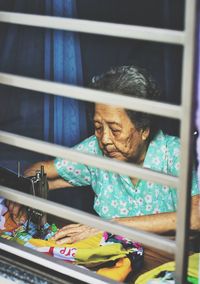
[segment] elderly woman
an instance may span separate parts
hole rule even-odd
[[[95,192],[94,207],[95,211],[103,218],[108,219],[112,219],[121,224],[136,228],[161,234],[175,231],[176,225],[177,189],[143,180],[140,180],[136,177],[130,177],[78,163],[68,161],[57,157],[54,161],[40,162],[35,164],[24,173],[27,175],[31,175],[43,164],[49,179],[49,188],[54,189],[58,188],[90,185]],[[74,147],[78,151],[100,156],[106,156],[110,158],[135,164],[160,172],[175,176],[178,175],[180,165],[179,156],[180,140],[176,137],[165,135],[162,131],[157,128],[155,117],[145,113],[131,111],[118,107],[109,106],[104,104],[95,104],[94,123],[95,134]],[[159,92],[154,81],[145,71],[134,66],[120,66],[122,67],[113,68],[106,73],[94,79],[91,84],[92,88],[146,99],[159,100]],[[58,243],[73,242],[89,236],[95,233],[96,229],[84,225],[76,224],[71,224],[63,228],[56,234],[54,238]],[[199,192],[196,174],[193,172],[192,191],[191,230],[199,230],[198,213]],[[18,216],[19,206],[14,206],[10,203],[10,210],[14,211],[14,215]]]

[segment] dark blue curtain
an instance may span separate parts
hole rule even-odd
[[[71,146],[78,142],[82,139],[87,136],[87,124],[85,104],[82,102],[67,98],[57,97],[52,98],[48,96],[45,96],[44,109],[44,134],[45,140],[51,140],[56,143]],[[45,78],[55,81],[67,83],[75,85],[82,85],[83,83],[82,65],[79,38],[77,34],[70,32],[50,30],[47,30],[45,34],[45,56],[44,61],[45,69]],[[48,15],[73,18],[77,15],[76,6],[76,1],[72,0],[45,0],[45,10]]]
[[[5,24],[0,23],[0,68],[1,72],[6,72],[26,76],[31,76],[37,78],[44,78],[44,30],[29,27]],[[41,139],[43,138],[43,121],[41,115],[43,111],[43,100],[42,95],[29,91],[16,88],[12,88],[3,86],[0,86],[1,95],[0,114],[0,122],[1,128],[21,134]],[[5,10],[28,13],[38,13],[38,11],[43,11],[45,5],[39,0],[34,1],[26,0],[21,1],[1,1],[0,6],[1,10]]]
[[[77,34],[67,32],[0,23],[0,72],[4,72],[31,77],[67,83],[77,85],[82,85],[83,81],[79,38]],[[0,85],[0,129],[31,137],[64,145],[71,146],[79,142],[88,135],[88,127],[86,119],[85,103],[71,99],[46,95],[22,89],[9,87]],[[68,17],[76,17],[76,1],[72,0],[48,0],[44,1],[36,0],[9,0],[7,1],[0,1],[0,10],[27,13]],[[14,148],[4,144],[0,144],[0,163],[16,171],[16,160],[20,160],[22,165],[22,170],[31,163],[43,159],[48,159],[50,158],[36,153]]]
[[[0,24],[0,37],[1,41],[0,50],[0,71],[5,72],[45,79],[77,85],[83,85],[81,56],[79,39],[77,34],[68,32],[35,28],[21,26]],[[59,97],[37,94],[29,91],[3,87],[1,85],[1,100],[4,104],[1,105],[0,123],[2,128],[22,134],[41,139],[69,146],[74,145],[87,136],[88,132],[85,107],[85,103],[76,100]],[[72,0],[49,0],[43,1],[19,0],[5,2],[0,4],[0,8],[3,10],[28,13],[43,14],[65,17],[76,17],[76,1]],[[8,113],[7,108],[13,109]]]
[[[0,23],[0,71],[10,73],[77,85],[83,85],[82,65],[79,40],[78,35],[68,32],[13,25],[9,25]],[[43,140],[49,141],[64,145],[71,146],[79,142],[88,135],[88,124],[87,126],[85,103],[80,101],[61,97],[41,94],[22,89],[12,88],[0,85],[0,128],[9,131]],[[9,0],[4,2],[0,1],[0,10],[5,10],[18,12],[49,15],[65,17],[76,17],[76,0],[47,0],[43,1],[37,0]],[[39,155],[35,153],[0,144],[0,164],[13,170],[17,170],[17,160],[21,161],[21,166],[22,170],[30,164],[38,160],[49,159],[49,157]],[[87,189],[83,190],[78,193],[76,189],[70,192],[63,189],[55,192],[50,192],[49,199],[69,205],[80,209],[91,210],[92,197],[87,195]]]

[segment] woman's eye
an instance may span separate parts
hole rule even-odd
[[[120,130],[118,129],[112,129],[112,131],[115,135],[116,134],[120,133]]]

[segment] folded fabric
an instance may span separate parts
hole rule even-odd
[[[141,251],[141,246],[137,249],[132,242],[132,247],[125,249],[121,243],[107,243],[106,245],[102,245],[103,234],[99,232],[99,234],[73,244],[57,245],[54,241],[50,240],[47,241],[30,238],[26,244],[23,244],[26,246],[41,252],[47,253],[53,256],[64,260],[69,261],[89,267],[93,267],[110,261],[114,261],[120,258],[123,258],[128,255],[138,257],[142,257]],[[106,240],[104,238],[103,242]]]
[[[4,218],[4,225],[5,226],[1,227],[0,232],[1,233],[5,231],[6,232],[10,232],[14,230],[20,226],[13,221],[9,211],[8,211],[0,218]]]
[[[134,284],[138,284],[157,283],[159,282],[153,281],[155,282],[150,282],[157,279],[154,279],[158,277],[160,278],[160,283],[162,283],[162,278],[158,276],[163,272],[171,272],[175,271],[175,262],[173,261],[174,262],[169,262],[155,268],[154,269],[147,272],[138,277]],[[200,253],[196,253],[190,256],[189,255],[188,271],[188,275],[190,278],[191,276],[194,282],[194,279],[198,279],[198,265],[200,257]],[[165,276],[162,277],[166,283],[171,283],[165,281],[174,281],[174,279],[170,280],[171,279],[164,279]],[[173,274],[171,274],[171,278],[173,278]],[[174,283],[174,282],[170,282],[172,283]]]
[[[194,284],[198,284],[199,283],[198,278],[190,276],[187,277],[188,282]]]
[[[76,248],[76,246],[70,247],[68,245],[61,247],[57,247],[54,243],[54,246],[48,247],[37,247],[33,245],[33,241],[32,243],[31,240],[25,244],[25,246],[36,250],[45,253],[49,254],[57,258],[83,265],[89,267],[99,265],[106,262],[115,260],[125,256],[130,252],[125,250],[124,250],[120,244],[117,244],[105,246],[101,246],[90,248]]]
[[[110,278],[117,281],[123,282],[131,271],[132,271],[131,262],[129,258],[125,257],[120,259],[119,259],[114,266],[110,267],[107,267],[99,269],[96,273],[103,276]]]
[[[157,275],[156,278],[152,279],[145,283],[148,284],[156,284],[160,283],[171,284],[175,284],[175,280],[174,273],[175,272],[163,271]],[[187,283],[190,284],[188,283],[194,284],[198,284],[198,280],[197,278],[188,276],[187,279]]]

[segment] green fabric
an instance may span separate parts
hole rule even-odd
[[[141,180],[134,186],[128,176],[121,175],[101,169],[73,162],[71,162],[61,158],[57,158],[54,162],[57,171],[60,176],[71,183],[75,186],[91,185],[95,193],[94,209],[101,217],[109,219],[116,217],[126,217],[131,216],[146,215],[165,212],[172,212],[176,210],[177,206],[177,190],[168,186],[163,185]],[[180,140],[176,137],[165,135],[161,130],[149,145],[143,166],[150,169],[172,175],[177,177],[180,167],[180,150]],[[99,147],[97,139],[95,136],[91,136],[73,148],[79,151],[95,155],[101,156],[103,155]],[[193,173],[192,195],[198,194],[199,192],[196,173]]]
[[[187,279],[189,282],[190,283],[194,284],[198,284],[198,278],[189,276],[188,275]]]
[[[165,271],[175,271],[175,263],[173,260],[172,262],[168,262],[157,267],[141,275],[136,279],[135,284],[145,284],[150,280],[156,278],[156,277],[160,272]],[[188,272],[187,270],[188,277],[198,278],[198,268],[200,256],[200,253],[196,253],[190,256],[189,255]]]

